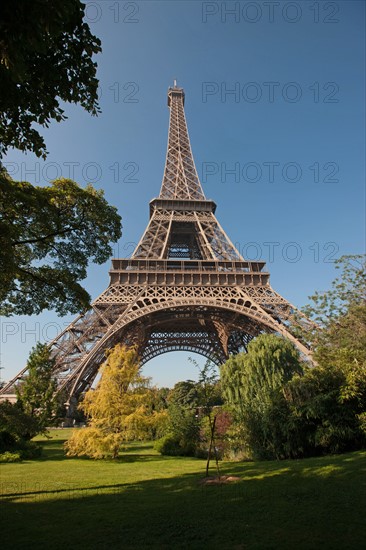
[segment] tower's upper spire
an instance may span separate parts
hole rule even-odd
[[[184,106],[185,94],[183,88],[178,87],[175,79],[174,86],[169,88],[168,93],[168,105],[170,108],[170,119],[166,162],[162,184],[159,198],[168,199],[206,200],[199,179],[194,162],[190,144],[184,110]]]

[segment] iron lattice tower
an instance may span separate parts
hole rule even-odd
[[[205,198],[194,163],[184,112],[185,91],[175,85],[168,90],[168,105],[170,109],[170,120],[165,169],[159,197],[150,201],[150,220],[144,233],[130,259],[112,259],[109,286],[93,303],[89,312],[76,318],[51,344],[56,361],[55,370],[59,390],[66,391],[71,408],[92,384],[105,357],[104,351],[119,342],[138,346],[142,364],[160,354],[174,350],[186,350],[202,354],[217,364],[224,362],[230,354],[245,350],[251,339],[263,332],[278,333],[291,340],[306,357],[311,352],[296,336],[298,325],[310,323],[298,310],[271,288],[264,261],[246,261],[231,242],[215,217],[216,203]],[[7,394],[26,373],[24,369],[0,391]]]

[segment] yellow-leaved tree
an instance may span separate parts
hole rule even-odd
[[[142,376],[137,352],[135,348],[128,348],[118,343],[113,349],[106,351],[107,359],[102,368],[102,376],[96,388],[87,392],[79,407],[86,414],[89,419],[88,425],[84,428],[74,429],[69,439],[65,444],[68,456],[87,456],[95,458],[117,457],[122,444],[127,441],[149,438],[152,431],[159,431],[166,420],[166,411],[155,411],[153,401],[155,393],[151,386],[150,379]]]

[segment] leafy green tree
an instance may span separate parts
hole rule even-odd
[[[338,365],[318,366],[312,369],[307,369],[303,377],[295,377],[285,386],[284,391],[289,409],[287,425],[293,428],[292,433],[296,433],[296,439],[288,440],[288,445],[294,456],[301,456],[330,453],[336,453],[359,449],[366,445],[366,370],[365,365],[354,363],[347,367]]]
[[[338,266],[343,269],[341,276],[334,281],[330,291],[315,295],[320,297],[309,307],[309,311],[317,314],[321,327],[313,334],[314,358],[318,366],[308,371],[303,378],[293,380],[285,390],[291,413],[291,419],[301,426],[303,436],[302,446],[309,454],[339,452],[361,448],[366,444],[366,277],[364,269],[364,259],[360,256],[347,256],[339,259]]]
[[[8,401],[0,402],[0,452],[8,451],[23,446],[24,442],[29,441],[32,437],[38,433],[39,428],[38,419],[34,416],[32,416],[25,412],[19,403],[11,403]]]
[[[154,388],[153,397],[153,408],[158,411],[166,410],[168,406],[168,396],[171,390],[167,387],[163,387],[159,388],[155,387],[157,388]]]
[[[27,376],[17,388],[17,402],[13,404],[7,401],[0,402],[0,452],[19,450],[24,458],[32,458],[39,455],[40,451],[36,443],[30,441],[35,435],[46,432],[47,426],[52,425],[63,412],[60,396],[55,396],[56,384],[52,376],[54,362],[51,358],[48,346],[40,343],[32,351],[27,363],[28,371]]]
[[[90,186],[82,190],[74,181],[61,179],[44,188],[34,187],[28,183],[12,181],[0,164],[0,315],[35,314],[54,307],[60,315],[87,309],[91,298],[78,282],[85,278],[89,259],[97,263],[104,263],[111,254],[110,241],[116,242],[121,235],[120,218],[114,209],[103,199],[103,193],[95,190]],[[98,114],[96,66],[92,56],[101,51],[100,40],[91,34],[88,24],[83,22],[85,5],[78,0],[34,0],[30,3],[25,0],[3,0],[0,5],[0,158],[11,146],[46,158],[47,151],[44,140],[34,125],[47,127],[52,120],[60,121],[66,118],[59,102],[70,102],[79,104],[93,115]]]
[[[301,374],[303,369],[300,360],[298,351],[291,342],[275,335],[263,334],[250,342],[247,354],[242,353],[231,357],[221,368],[221,380],[224,396],[231,409],[235,423],[240,429],[240,437],[249,454],[258,458],[281,458],[283,454],[283,447],[282,426],[286,416],[283,394],[283,387],[296,373]]]
[[[47,157],[45,141],[33,124],[48,127],[51,120],[61,121],[66,118],[59,101],[79,104],[91,114],[96,115],[99,111],[97,96],[98,81],[96,77],[96,64],[93,60],[93,55],[101,51],[100,41],[91,33],[88,25],[83,21],[85,5],[78,0],[2,0],[0,6],[0,156],[12,147],[25,151],[32,151],[38,156]]]
[[[34,431],[29,433],[27,437],[32,438],[38,433],[45,432],[47,427],[56,421],[60,412],[60,400],[55,396],[56,386],[56,382],[53,376],[53,371],[55,360],[51,357],[50,348],[45,344],[39,343],[31,351],[27,364],[27,376],[16,390],[17,396],[18,404],[25,414],[36,420],[34,427]]]
[[[151,406],[152,396],[150,384],[150,379],[141,375],[138,354],[134,348],[127,348],[119,344],[107,353],[107,359],[102,369],[102,377],[96,389],[87,391],[80,407],[89,418],[88,427],[74,430],[66,445],[68,456],[81,456],[85,455],[95,458],[102,458],[109,457],[116,458],[123,442],[138,439],[143,439],[150,433],[151,425],[164,421],[165,413],[153,410]]]
[[[315,340],[315,346],[314,357],[318,364],[324,366],[331,365],[351,369],[353,364],[366,365],[366,302],[350,305],[347,312],[331,319],[323,329],[319,331]]]
[[[341,270],[340,276],[334,280],[330,290],[316,293],[311,297],[312,303],[306,309],[307,314],[316,319],[320,326],[312,335],[316,368],[308,371],[302,379],[295,379],[287,386],[286,391],[291,409],[291,418],[302,426],[302,430],[306,435],[306,441],[302,444],[313,452],[338,452],[365,446],[366,390],[366,269],[365,256],[361,255],[342,256],[336,263],[336,268]]]
[[[200,433],[200,424],[196,413],[196,409],[186,406],[181,406],[175,403],[171,403],[168,408],[168,417],[166,427],[166,435],[163,439],[164,447],[158,445],[157,449],[163,454],[183,456],[194,456],[199,443]],[[165,447],[167,452],[163,452]]]
[[[366,255],[345,255],[334,262],[336,269],[341,270],[340,276],[335,279],[332,283],[331,289],[324,291],[317,291],[314,295],[310,296],[311,303],[303,308],[304,313],[315,320],[322,327],[327,327],[330,322],[335,319],[346,314],[350,307],[366,303]]]
[[[121,235],[121,219],[115,208],[109,205],[104,198],[102,191],[98,191],[89,185],[83,190],[74,181],[67,179],[60,179],[45,187],[35,187],[26,182],[13,182],[3,170],[0,174],[0,313],[4,315],[19,314],[37,314],[46,309],[55,308],[60,315],[70,312],[75,313],[88,308],[90,304],[90,296],[78,282],[86,277],[89,260],[99,264],[106,261],[113,252],[109,241],[116,242]]]
[[[184,381],[180,381],[175,384],[173,388],[168,395],[168,403],[172,405],[176,405],[182,407],[188,407],[193,408],[198,406],[198,391],[197,386],[195,382],[191,380]]]
[[[166,387],[159,388],[157,387],[151,387],[149,399],[146,403],[148,415],[150,421],[148,424],[148,429],[146,433],[146,439],[151,440],[155,440],[162,437],[166,433],[168,421],[168,405],[167,398],[170,390]]]
[[[216,373],[213,366],[210,362],[206,362],[205,367],[200,370],[196,360],[190,359],[200,372],[198,382],[187,380],[176,383],[173,389],[169,392],[167,401],[168,405],[167,411],[168,415],[165,436],[157,443],[156,448],[161,454],[189,456],[207,454],[201,447],[209,448],[209,457],[215,446],[215,415],[211,414],[215,405],[222,404],[222,400]],[[208,423],[208,437],[203,426],[203,418],[206,418]]]
[[[277,338],[262,336],[250,344],[247,356],[238,356],[230,359],[222,368],[222,379],[226,397],[232,409],[238,436],[247,446],[248,453],[261,458],[273,458],[298,457],[357,449],[366,445],[366,282],[365,261],[363,256],[345,256],[336,261],[336,267],[342,269],[341,274],[333,283],[331,290],[314,294],[313,302],[307,309],[307,314],[312,315],[318,324],[307,338],[312,342],[316,367],[303,366],[303,372],[291,360],[273,347],[258,349],[253,357],[253,352],[257,342],[264,338]],[[291,368],[284,370],[286,364]]]
[[[198,391],[196,383],[191,380],[177,382],[171,391],[167,394],[167,421],[165,425],[165,434],[162,439],[156,443],[156,448],[161,454],[177,456],[190,456],[194,455],[199,441],[200,427],[197,414],[198,400]]]

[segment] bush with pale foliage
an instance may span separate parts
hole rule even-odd
[[[109,457],[116,458],[123,442],[148,438],[152,428],[155,429],[165,421],[165,411],[155,411],[152,405],[154,391],[150,384],[150,379],[141,375],[138,355],[135,348],[127,348],[119,343],[113,349],[106,352],[107,359],[102,368],[102,377],[96,389],[88,391],[79,407],[90,419],[87,427],[73,430],[72,435],[65,445],[68,456],[88,456],[96,459]]]

